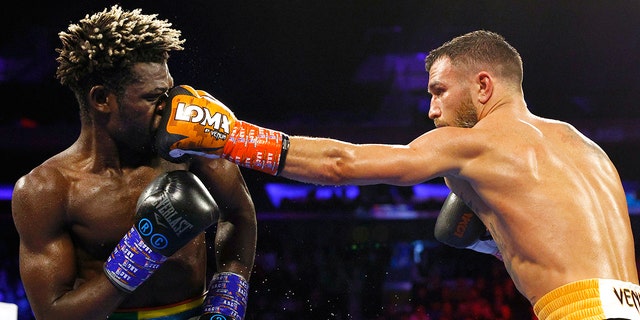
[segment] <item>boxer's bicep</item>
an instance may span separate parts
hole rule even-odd
[[[59,184],[60,180],[46,174],[41,169],[33,171],[19,180],[15,186],[12,201],[12,213],[15,226],[20,238],[19,253],[19,262],[21,279],[33,309],[46,309],[66,292],[73,289],[76,274],[75,253],[73,242],[64,224],[64,197],[60,197],[60,190],[66,190],[64,186]]]

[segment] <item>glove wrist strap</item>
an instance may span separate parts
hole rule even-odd
[[[120,241],[109,257],[104,265],[104,271],[110,281],[120,289],[126,292],[132,292],[141,284],[151,276],[151,274],[168,258],[163,255],[153,251],[142,239],[135,227],[132,227],[124,237]]]
[[[222,157],[241,166],[273,175],[277,175],[282,170],[289,145],[289,140],[287,135],[282,132],[261,127],[242,121],[237,120],[223,148]]]
[[[210,316],[217,315],[223,315],[227,319],[240,320],[244,319],[246,309],[247,305],[249,286],[248,282],[241,276],[237,274],[229,272],[222,272],[214,275],[209,285],[207,296],[204,303],[204,315],[199,319],[210,319]],[[212,316],[211,319],[219,319]]]

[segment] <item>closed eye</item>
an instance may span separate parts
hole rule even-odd
[[[444,88],[438,87],[431,87],[429,91],[429,95],[434,96],[436,97],[441,95],[445,92]]]
[[[164,91],[166,92],[159,94],[148,95],[144,97],[144,99],[150,102],[155,104],[159,104],[166,100],[168,97],[168,91]]]
[[[435,81],[433,81],[429,84],[427,92],[432,96],[438,96],[445,92],[445,88],[441,82]]]

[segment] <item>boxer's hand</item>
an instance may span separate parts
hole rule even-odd
[[[170,256],[207,228],[213,224],[219,212],[217,204],[201,181],[192,173],[182,170],[164,173],[148,185],[138,199],[134,225],[122,239],[113,251],[104,266],[104,270],[107,276],[116,287],[127,292],[132,292],[147,279]]]
[[[222,103],[203,90],[196,90],[189,86],[182,85],[173,88],[169,91],[161,122],[156,135],[155,148],[159,155],[165,159],[174,162],[183,162],[189,154],[213,158],[222,157],[241,166],[271,174],[276,175],[281,171],[289,144],[287,135],[281,132],[264,128],[242,121],[237,120],[233,112]]]
[[[473,211],[461,199],[451,192],[446,199],[436,221],[434,229],[434,235],[437,240],[453,247],[460,248],[465,248],[477,242],[486,231],[486,227]]]

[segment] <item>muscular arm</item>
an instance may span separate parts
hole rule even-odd
[[[179,161],[186,153],[209,158],[224,158],[241,166],[274,175],[278,174],[289,179],[310,183],[334,185],[350,184],[355,185],[378,184],[411,185],[443,175],[460,168],[467,156],[471,155],[464,146],[456,146],[458,140],[464,144],[479,146],[478,141],[468,137],[468,129],[447,127],[429,131],[407,145],[375,144],[355,144],[333,139],[294,136],[237,119],[231,110],[205,92],[185,85],[175,87],[169,91],[169,105],[163,107],[162,124],[156,136],[156,147],[161,157],[172,162]],[[197,121],[192,122],[188,113],[176,118],[171,115],[185,112],[179,107],[187,102],[198,109],[202,109],[223,119],[226,125],[203,125]],[[197,132],[216,132],[216,134],[205,134],[205,140]],[[388,134],[382,130],[380,134]]]
[[[19,180],[15,186],[12,203],[13,219],[20,237],[19,261],[21,278],[33,311],[37,319],[105,319],[122,301],[127,295],[115,288],[103,274],[97,276],[75,288],[77,273],[75,250],[66,221],[67,216],[65,212],[68,186],[64,178],[53,168],[39,167]]]
[[[280,175],[293,180],[310,183],[337,185],[361,185],[374,184],[411,185],[432,179],[436,177],[456,172],[471,154],[467,149],[456,147],[450,148],[451,141],[454,137],[461,141],[466,136],[458,133],[462,130],[469,130],[458,128],[442,128],[425,133],[407,145],[371,144],[355,144],[327,138],[315,138],[296,136],[290,137],[290,148],[287,154],[284,168]]]
[[[226,271],[241,274],[247,281],[250,277],[254,262],[257,237],[257,224],[255,208],[244,180],[238,167],[230,162],[219,159],[213,160],[205,158],[194,157],[191,169],[203,182],[211,192],[221,211],[216,234],[215,247],[217,268],[219,272]]]

